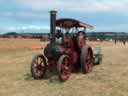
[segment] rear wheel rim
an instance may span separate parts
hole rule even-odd
[[[84,66],[86,70],[87,73],[92,71],[93,65],[93,61],[94,63],[93,57],[91,53],[92,52],[88,50],[87,54],[86,52],[85,63],[87,64],[83,64],[86,66]]]

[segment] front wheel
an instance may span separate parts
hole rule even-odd
[[[81,50],[80,62],[81,64],[83,74],[84,73],[88,73],[92,71],[94,63],[93,53],[91,48],[87,46],[83,46]]]
[[[59,59],[57,63],[57,71],[59,79],[59,80],[63,82],[69,79],[71,74],[72,70],[71,58],[67,55],[62,55]]]
[[[33,78],[36,79],[42,79],[44,76],[46,72],[47,68],[47,66],[45,58],[42,54],[39,54],[35,56],[32,61],[31,66],[31,73]]]

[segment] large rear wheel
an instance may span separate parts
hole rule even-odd
[[[72,70],[71,58],[67,55],[62,55],[59,59],[57,63],[57,71],[59,79],[59,80],[63,82],[69,79],[71,74]]]
[[[83,74],[84,73],[88,73],[92,71],[94,63],[93,53],[91,48],[87,46],[83,46],[83,48],[81,50],[80,62],[81,64]]]
[[[44,76],[46,72],[47,68],[47,66],[45,58],[42,54],[39,54],[35,56],[34,57],[31,64],[31,73],[33,78],[36,79],[42,79]]]

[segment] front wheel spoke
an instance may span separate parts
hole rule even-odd
[[[39,76],[41,75],[41,71],[38,70],[37,73],[38,77]]]
[[[64,73],[69,74],[70,74],[70,68],[69,67],[65,69],[64,72]]]
[[[65,69],[65,65],[63,63],[61,66],[62,71],[63,70]]]
[[[87,65],[90,65],[91,64],[91,60],[88,60]]]
[[[64,61],[65,65],[68,65],[69,61],[68,58],[65,58]]]
[[[40,64],[40,58],[38,56],[37,61],[37,63]]]
[[[38,59],[36,59],[35,62],[35,64],[38,64]]]
[[[41,57],[38,57],[37,60],[38,60],[38,64],[41,64],[43,61]]]
[[[67,76],[69,75],[69,72],[65,71],[64,72],[63,70],[62,75]]]
[[[68,71],[66,73],[67,75],[71,73],[72,72]]]
[[[65,66],[65,70],[69,70],[69,66]]]
[[[43,70],[44,68],[44,66],[40,65],[39,65],[37,69],[39,70]]]
[[[44,68],[44,66],[41,66],[40,69],[42,72]]]
[[[68,70],[64,70],[64,73],[68,74],[70,72]]]
[[[91,64],[88,64],[88,69],[91,69]]]
[[[35,68],[33,68],[33,72],[36,73],[37,73],[37,69]]]
[[[69,75],[63,74],[62,73],[61,78],[66,79],[70,76],[67,76]]]
[[[36,62],[35,64],[34,62],[33,67],[36,68],[37,66]]]

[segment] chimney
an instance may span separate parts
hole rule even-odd
[[[52,36],[51,39],[51,43],[54,43],[55,42],[55,38],[56,26],[56,13],[58,13],[54,10],[53,10],[51,11],[50,12],[50,32]]]

